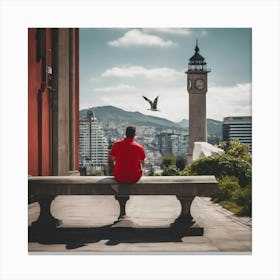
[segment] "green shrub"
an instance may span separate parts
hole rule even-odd
[[[175,165],[172,165],[164,167],[163,171],[161,175],[164,176],[179,176],[180,174],[180,172],[178,168]]]
[[[241,187],[243,187],[251,183],[251,174],[252,172],[251,167],[251,163],[240,158],[236,158],[229,155],[225,154],[220,156],[212,156],[204,158],[198,159],[200,160],[195,161],[183,171],[182,175],[214,175],[217,179],[222,178],[226,176],[235,176],[238,180]]]
[[[183,171],[186,165],[186,159],[184,157],[180,156],[175,156],[171,154],[166,154],[162,157],[162,161],[161,166],[163,168],[175,165],[179,170]]]
[[[176,160],[175,164],[177,168],[181,171],[184,170],[184,169],[186,165],[186,159],[182,157],[178,156],[176,159]]]
[[[226,176],[218,180],[218,190],[214,196],[212,197],[214,200],[214,201],[218,202],[227,200],[230,201],[234,199],[236,194],[240,189],[239,185],[238,180],[236,177],[232,176]]]
[[[222,201],[218,203],[224,208],[228,210],[237,215],[242,211],[243,207],[232,201]]]
[[[176,157],[174,155],[170,154],[165,154],[162,159],[162,161],[161,166],[163,170],[166,167],[173,165],[175,165],[176,159]]]
[[[153,166],[151,165],[148,170],[148,174],[146,175],[150,176],[154,176],[155,175],[155,171]]]
[[[251,216],[252,212],[252,206],[251,183],[252,171],[251,156],[249,153],[249,146],[241,144],[238,140],[234,140],[230,142],[220,142],[219,147],[225,150],[225,155],[218,155],[202,158],[195,161],[190,165],[186,167],[183,171],[179,170],[175,165],[174,159],[169,154],[163,162],[164,170],[162,174],[164,176],[175,176],[182,175],[180,176],[201,175],[214,175],[218,181],[218,192],[211,198],[215,201],[220,203],[224,207],[236,214],[242,216]]]
[[[234,139],[230,141],[223,141],[218,144],[218,147],[224,150],[226,154],[232,156],[236,158],[242,159],[246,161],[251,161],[251,156],[249,152],[249,145],[244,144],[240,143],[237,139]]]
[[[247,216],[251,216],[252,214],[252,190],[251,186],[248,186],[240,190],[235,193],[234,201],[239,205],[243,207],[242,208],[238,215]]]

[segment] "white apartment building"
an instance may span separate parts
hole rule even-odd
[[[107,168],[108,162],[108,141],[104,135],[103,131],[97,119],[93,116],[88,118],[81,118],[79,123],[80,131],[79,135],[80,143],[80,157],[79,161],[80,167],[87,167],[87,171],[91,170],[94,171],[103,171]]]

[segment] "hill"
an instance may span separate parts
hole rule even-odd
[[[179,124],[173,122],[166,119],[148,115],[145,115],[139,112],[131,112],[112,106],[102,106],[100,107],[94,107],[90,108],[94,113],[97,119],[102,122],[107,122],[109,121],[121,123],[122,122],[127,122],[136,125],[147,126],[151,126],[159,128],[172,128],[183,129]],[[80,116],[85,117],[88,110],[86,109],[80,111]]]
[[[101,106],[99,107],[88,108],[93,111],[96,117],[100,122],[122,123],[128,123],[140,126],[150,126],[155,127],[161,129],[165,129],[172,128],[170,129],[188,130],[189,122],[186,118],[177,123],[163,118],[143,114],[139,112],[131,112],[112,106]],[[222,123],[223,122],[211,119],[207,119],[207,125],[208,135],[216,136],[214,137],[222,140]],[[80,117],[86,117],[88,109],[84,109],[80,111]]]

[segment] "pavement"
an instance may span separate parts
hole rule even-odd
[[[102,253],[131,254],[136,253],[206,254],[233,254],[252,254],[252,222],[250,217],[237,217],[227,210],[212,201],[207,197],[196,197],[192,203],[191,212],[195,222],[193,230],[179,233],[170,231],[169,227],[179,214],[181,205],[175,196],[131,196],[126,206],[127,215],[123,220],[116,222],[119,214],[119,204],[112,196],[59,196],[52,202],[51,211],[53,215],[64,223],[56,229],[49,232],[39,232],[29,227],[29,238],[28,249],[30,254],[55,253],[91,253],[95,254]],[[29,204],[28,219],[29,225],[38,218],[40,209],[38,203]],[[201,228],[205,229],[203,235],[197,230]]]

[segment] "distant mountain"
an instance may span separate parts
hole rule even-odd
[[[178,125],[184,128],[185,127],[189,127],[189,121],[187,119],[183,119],[179,122],[177,122]]]
[[[98,120],[103,122],[108,121],[117,122],[122,123],[120,122],[125,122],[136,125],[151,126],[161,128],[172,128],[183,129],[179,124],[173,122],[166,119],[148,115],[145,115],[139,112],[131,112],[112,106],[102,106],[100,107],[94,107],[90,108],[94,113]],[[88,109],[80,110],[80,116],[85,117],[87,113]]]
[[[101,122],[110,122],[115,123],[113,122],[121,123],[125,122],[125,123],[143,126],[150,126],[162,129],[166,129],[170,128],[171,129],[188,130],[189,125],[189,121],[186,119],[184,119],[179,122],[173,122],[169,120],[149,115],[146,115],[139,112],[131,112],[112,106],[101,106],[99,107],[94,107],[90,108],[94,113],[97,119]],[[222,123],[223,122],[211,119],[207,119],[207,127],[208,135],[216,136],[214,137],[222,140]],[[88,109],[84,109],[80,111],[80,117],[86,117]]]
[[[207,119],[207,128],[208,134],[213,135],[217,135],[221,136],[221,140],[222,138],[222,122],[220,121],[215,120],[211,119]]]
[[[214,140],[215,139],[217,138],[222,139],[222,122],[220,121],[215,120],[211,119],[207,119],[207,129],[208,135],[214,136]],[[179,122],[177,122],[178,125],[184,128],[185,127],[189,128],[189,120],[185,119],[184,119]]]

